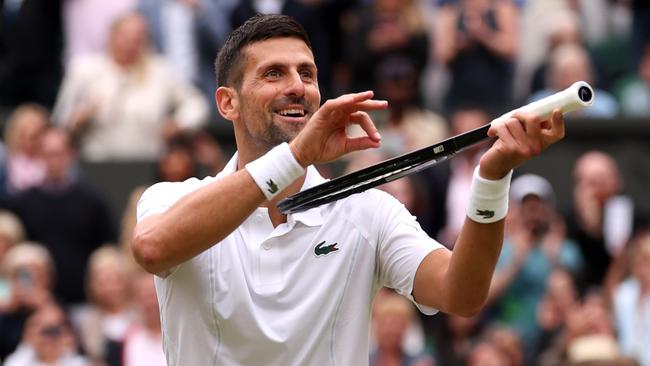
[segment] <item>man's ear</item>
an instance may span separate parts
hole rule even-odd
[[[215,93],[215,100],[220,114],[226,119],[232,121],[236,121],[239,117],[239,104],[238,95],[235,89],[228,87],[222,86],[218,87]]]

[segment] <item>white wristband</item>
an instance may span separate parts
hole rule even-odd
[[[467,209],[467,216],[474,221],[478,223],[493,223],[502,219],[506,216],[508,208],[508,196],[510,183],[512,175],[512,170],[504,177],[498,180],[489,180],[484,178],[479,175],[479,167],[477,166],[474,171],[469,202]]]
[[[275,147],[261,157],[245,165],[246,169],[252,177],[267,199],[270,200],[285,189],[298,178],[305,173],[305,169],[298,163],[290,149],[289,145],[285,142]]]

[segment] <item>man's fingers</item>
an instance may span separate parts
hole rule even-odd
[[[375,141],[366,136],[361,136],[363,137],[349,138],[347,139],[345,147],[345,154],[353,151],[362,150],[370,148],[377,148],[381,145],[379,141]]]
[[[524,148],[522,152],[527,155],[532,155],[534,156],[540,153],[544,147],[541,136],[542,122],[536,115],[520,112],[515,114],[515,116],[521,123],[526,135],[521,137],[520,144]]]
[[[361,127],[371,140],[378,142],[381,140],[381,136],[378,131],[376,127],[367,113],[362,111],[358,111],[350,114],[350,122],[357,124]]]
[[[387,108],[388,106],[388,102],[384,100],[368,100],[360,102],[357,103],[353,106],[354,110],[367,111],[377,110],[381,110]]]
[[[562,139],[565,135],[565,131],[564,118],[562,113],[560,109],[555,109],[551,116],[550,124],[550,128],[544,129],[541,130],[542,137],[544,148]]]
[[[516,144],[514,138],[511,134],[505,123],[494,123],[490,129],[492,137],[497,137],[507,146],[515,146]]]
[[[388,102],[383,100],[375,100],[371,99],[375,94],[371,91],[368,91],[359,93],[346,94],[334,99],[329,100],[324,103],[323,107],[331,112],[335,113],[337,112],[350,113],[362,110],[366,111],[386,109],[388,105]]]

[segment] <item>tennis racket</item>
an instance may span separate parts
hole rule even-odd
[[[595,95],[591,86],[583,81],[578,81],[568,88],[545,98],[531,103],[507,113],[478,128],[449,138],[424,148],[392,158],[357,171],[328,181],[295,194],[279,202],[278,207],[281,212],[287,214],[301,211],[316,207],[380,185],[419,171],[428,167],[446,160],[467,148],[488,139],[487,131],[492,123],[502,120],[508,120],[516,111],[523,111],[537,115],[542,120],[548,120],[553,110],[558,108],[566,113],[584,108],[593,104]]]

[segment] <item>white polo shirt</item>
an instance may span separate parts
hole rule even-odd
[[[399,202],[387,193],[373,189],[329,204],[287,216],[287,222],[274,228],[265,208],[259,207],[233,232],[223,240],[192,259],[177,266],[165,278],[156,276],[156,286],[161,312],[165,355],[170,366],[235,365],[289,366],[294,365],[368,365],[368,346],[371,303],[377,290],[383,286],[392,288],[410,299],[416,270],[425,256],[433,250],[443,247],[425,234],[415,219]],[[184,195],[234,172],[237,165],[236,154],[220,174],[200,180],[194,178],[180,183],[158,183],[146,190],[138,205],[138,221],[151,214],[164,212]],[[304,189],[325,181],[313,167],[308,167]],[[420,306],[423,313],[434,314],[436,310]]]

